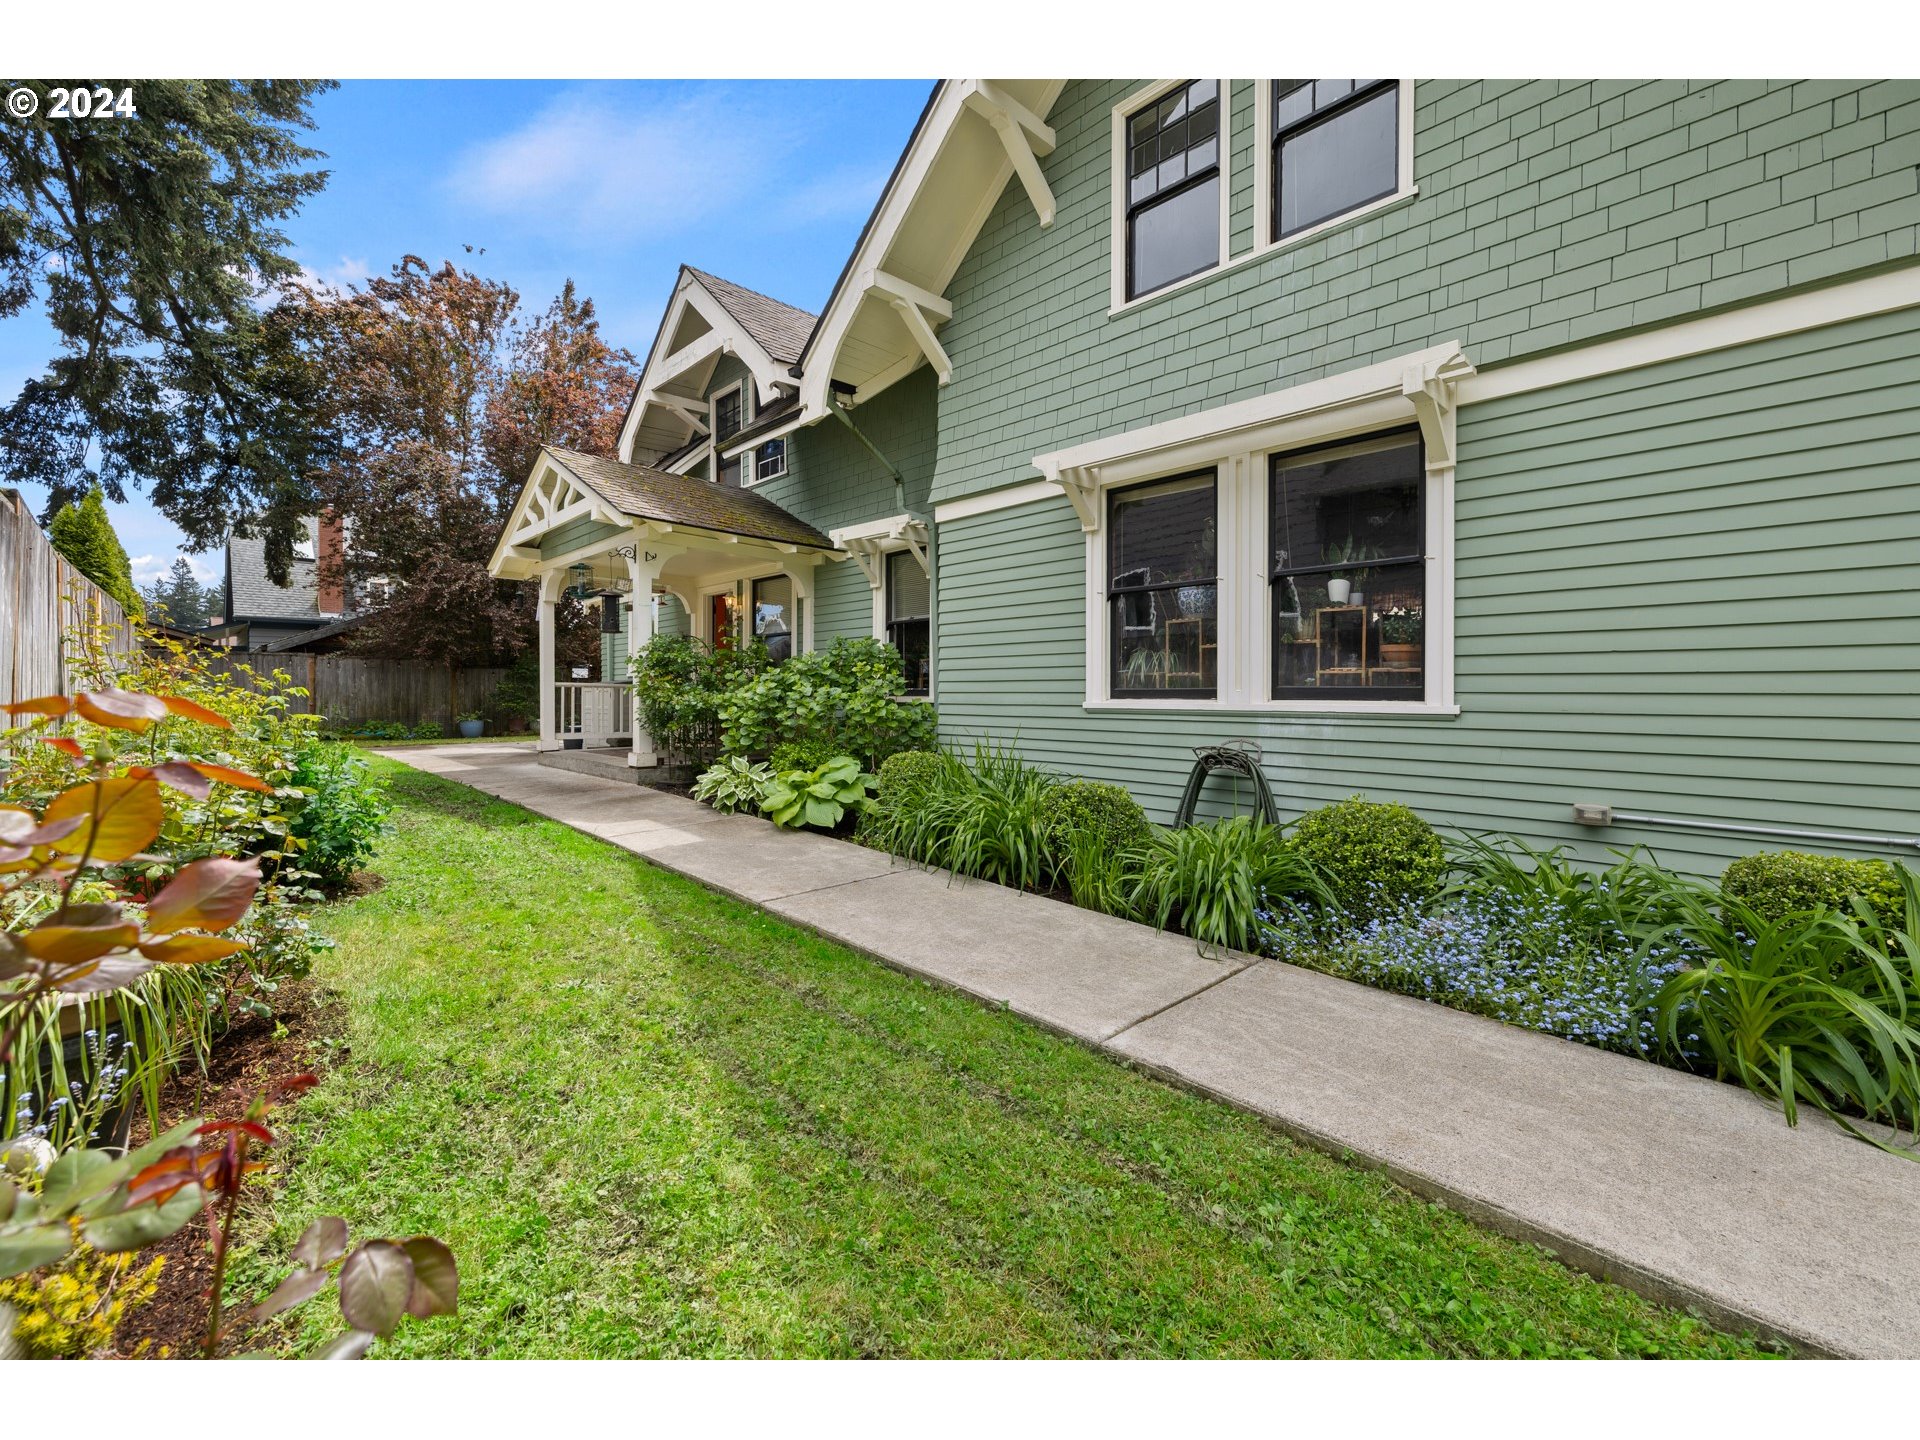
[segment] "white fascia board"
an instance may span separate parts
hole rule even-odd
[[[835,545],[845,549],[847,542],[890,539],[900,534],[911,521],[911,517],[904,513],[831,530],[827,533]]]
[[[721,451],[722,459],[736,458],[772,440],[786,437],[824,417],[816,415],[810,416],[803,408],[774,429],[759,433],[740,443],[729,442]]]
[[[1175,463],[1189,446],[1217,450],[1221,445],[1264,448],[1260,430],[1338,410],[1363,407],[1370,401],[1399,402],[1410,418],[1413,412],[1404,387],[1411,372],[1454,382],[1475,372],[1457,342],[1451,341],[1364,367],[1034,457],[1033,464],[1049,481],[1058,482],[1063,472],[1100,471],[1102,481],[1117,477],[1115,468]]]

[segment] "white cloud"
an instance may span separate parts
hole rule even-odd
[[[472,146],[456,159],[447,181],[454,198],[489,214],[513,215],[529,227],[579,245],[629,246],[636,233],[682,232],[719,216],[750,214],[794,226],[866,212],[886,175],[869,165],[847,166],[788,191],[790,163],[800,148],[846,123],[847,116],[830,103],[810,105],[758,88],[715,85],[680,91],[641,105],[593,86],[563,92],[514,131]]]
[[[315,293],[346,290],[357,285],[363,285],[372,275],[367,259],[341,255],[335,265],[318,268],[302,263],[297,276],[291,278],[288,283],[296,285]]]
[[[173,565],[176,555],[141,554],[130,558],[129,564],[132,577],[137,585],[144,586],[164,577]],[[186,559],[196,578],[204,585],[223,581],[223,568],[216,556],[178,553]]]

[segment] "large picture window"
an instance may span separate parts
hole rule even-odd
[[[909,551],[893,551],[886,554],[885,594],[887,637],[901,655],[904,665],[907,695],[924,696],[929,695],[931,672],[930,623],[931,599],[929,577],[916,556]]]
[[[1216,475],[1212,469],[1114,492],[1108,497],[1108,598],[1110,638],[1110,693],[1116,698],[1212,698],[1217,688],[1217,602]]]
[[[1273,699],[1336,699],[1419,702],[1425,697],[1426,614],[1424,472],[1418,434],[1399,434],[1272,458],[1269,479],[1270,579],[1273,649]]]
[[[1125,198],[1127,262],[1126,299],[1140,297],[1220,263],[1221,142],[1219,81],[1193,79],[1127,117],[1125,135],[1127,188]]]
[[[792,579],[788,576],[780,575],[756,579],[752,586],[752,624],[754,637],[766,645],[770,660],[777,665],[793,655],[797,628]]]
[[[1399,177],[1399,83],[1393,80],[1276,80],[1272,82],[1272,239],[1279,240],[1395,192]]]

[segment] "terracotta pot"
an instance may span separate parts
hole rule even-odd
[[[1379,661],[1383,666],[1411,668],[1420,664],[1422,647],[1420,643],[1406,643],[1384,642],[1379,646]]]

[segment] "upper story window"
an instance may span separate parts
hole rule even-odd
[[[756,449],[754,475],[756,483],[784,476],[787,472],[787,440],[783,437],[764,442]]]
[[[720,484],[737,488],[741,484],[743,465],[740,457],[720,458],[720,448],[744,427],[744,386],[736,384],[729,389],[713,396],[711,400],[711,431],[716,459],[715,478]]]
[[[1125,193],[1126,299],[1134,299],[1215,266],[1221,259],[1222,167],[1220,81],[1192,79],[1126,116],[1124,135],[1126,187]]]
[[[1272,80],[1271,191],[1272,196],[1271,239],[1280,240],[1395,192],[1401,185],[1400,84],[1394,80]]]
[[[1425,477],[1419,435],[1403,433],[1271,458],[1269,469],[1270,584],[1273,646],[1272,695],[1274,699],[1338,699],[1421,702],[1425,697],[1426,610]]]
[[[1109,493],[1107,518],[1110,693],[1114,698],[1154,698],[1173,693],[1186,698],[1212,698],[1217,686],[1217,613],[1216,471],[1207,470]]]
[[[917,556],[910,551],[889,551],[885,557],[886,623],[888,639],[900,653],[905,667],[906,695],[923,696],[929,695],[931,663],[930,634],[930,579]]]

